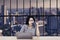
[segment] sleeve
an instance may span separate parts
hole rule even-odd
[[[23,25],[20,31],[21,32],[25,32],[27,28],[27,25]]]
[[[24,32],[25,26],[22,26],[21,30],[20,31],[20,32]]]

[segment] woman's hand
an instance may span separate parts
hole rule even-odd
[[[37,21],[36,24],[36,35],[39,36],[40,36],[40,32],[39,27],[41,27],[45,25],[46,23],[46,21]]]
[[[39,24],[40,23],[36,22],[36,35],[39,36],[40,36],[39,28]]]
[[[38,27],[44,26],[45,24],[45,22],[43,21],[37,21],[36,23]]]

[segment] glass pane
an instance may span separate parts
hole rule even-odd
[[[44,14],[46,15],[50,15],[50,0],[44,0]]]
[[[11,0],[11,14],[16,14],[16,0]]]
[[[31,0],[31,15],[36,15],[37,14],[36,11],[36,0]]]
[[[24,0],[24,15],[29,15],[29,11],[30,5],[30,0]]]
[[[58,8],[60,8],[60,0],[58,0]]]
[[[19,15],[24,15],[23,12],[23,0],[18,0],[18,11]]]
[[[2,7],[3,9],[2,4],[3,6],[3,0],[0,0],[0,14],[1,15],[4,13],[1,13],[2,11]]]
[[[43,9],[43,0],[38,0],[38,13],[36,14],[41,15],[43,15],[44,14]]]

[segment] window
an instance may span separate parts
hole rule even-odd
[[[45,21],[42,23],[46,22],[46,24],[42,27],[40,27],[40,30],[43,30],[39,32],[41,32],[41,36],[48,36],[46,35],[51,36],[49,35],[56,36],[60,36],[59,33],[60,35],[60,26],[59,28],[60,24],[60,19],[59,21],[60,17],[60,14],[59,16],[60,12],[60,7],[59,3],[60,5],[60,0],[0,0],[0,15],[1,13],[0,18],[0,26],[1,24],[0,29],[2,29],[2,26],[5,24],[9,24],[11,28],[11,25],[15,24],[16,20],[19,24],[26,24],[26,20],[27,16],[31,15],[35,17],[35,19],[38,19],[40,21]]]

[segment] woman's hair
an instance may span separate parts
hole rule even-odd
[[[33,19],[35,23],[35,20],[33,16],[27,16],[26,23],[28,26],[29,24],[29,19],[32,18],[33,18]]]

